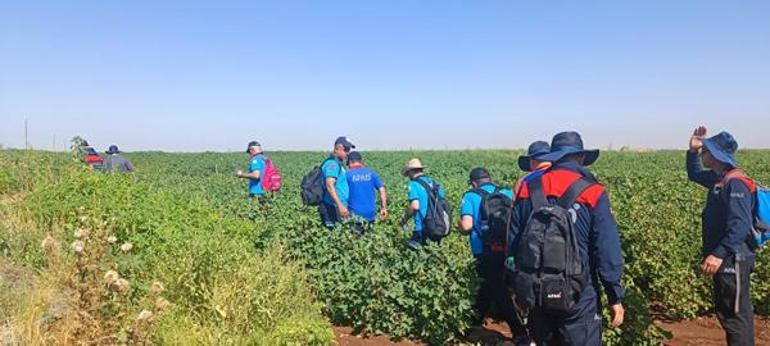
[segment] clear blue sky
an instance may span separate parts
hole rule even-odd
[[[128,150],[154,149],[172,151],[241,150],[250,139],[259,139],[267,149],[328,149],[336,135],[349,135],[361,149],[450,148],[516,148],[564,129],[580,129],[589,146],[682,148],[692,127],[700,123],[732,131],[743,147],[770,147],[770,1],[312,1],[60,1],[0,1],[0,144],[22,148],[24,118],[29,119],[32,146],[50,149],[55,134],[61,148],[72,135],[82,134],[101,150],[113,142]]]

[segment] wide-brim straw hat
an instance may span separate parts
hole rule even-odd
[[[422,163],[419,159],[415,158],[413,158],[408,161],[406,165],[402,170],[402,175],[407,176],[409,171],[417,169],[422,169],[427,168],[427,166],[422,164]]]

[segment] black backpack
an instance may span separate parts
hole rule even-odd
[[[301,185],[301,197],[304,204],[310,206],[316,206],[322,203],[325,189],[325,182],[323,178],[323,173],[321,167],[328,161],[334,158],[326,158],[321,165],[315,167],[302,178]],[[340,164],[340,173],[342,169]]]
[[[439,241],[450,233],[452,221],[452,214],[451,207],[445,199],[439,194],[440,186],[437,182],[433,182],[432,186],[419,177],[413,180],[422,186],[428,193],[428,201],[427,212],[423,220],[423,232],[430,240]]]
[[[482,199],[479,214],[481,229],[481,236],[483,241],[485,253],[501,253],[505,251],[507,234],[513,203],[512,199],[503,193],[501,188],[496,186],[493,191],[489,192],[481,188],[474,189],[473,192],[481,196]]]
[[[588,279],[588,269],[580,257],[575,228],[577,214],[573,208],[576,198],[587,188],[596,183],[583,177],[574,182],[554,205],[549,202],[543,190],[541,177],[529,181],[530,197],[532,204],[532,211],[515,247],[515,259],[513,269],[513,287],[518,307],[526,311],[537,308],[552,314],[562,315],[570,312],[578,301]]]

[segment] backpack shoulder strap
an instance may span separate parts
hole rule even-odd
[[[338,175],[342,173],[342,164],[338,163],[333,157],[329,157],[324,160],[319,168],[320,168],[323,173],[323,168],[326,163],[327,162],[332,160],[336,162],[338,165]]]
[[[564,208],[570,208],[577,198],[589,187],[597,183],[593,181],[589,180],[584,177],[581,177],[570,185],[566,192],[558,199],[558,205]]]
[[[416,182],[419,184],[425,189],[428,194],[430,199],[435,199],[436,197],[433,187],[425,181],[419,177],[416,178],[412,180]]]
[[[535,210],[541,207],[549,204],[545,193],[543,188],[542,181],[542,175],[541,175],[527,182],[530,194],[530,198],[532,202],[533,210]]]

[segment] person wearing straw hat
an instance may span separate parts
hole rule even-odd
[[[702,213],[702,272],[713,279],[713,301],[718,318],[725,332],[728,345],[754,345],[754,327],[753,308],[750,298],[750,276],[754,266],[756,247],[752,244],[751,233],[753,225],[753,214],[756,202],[754,196],[757,188],[755,184],[740,168],[734,156],[738,146],[733,136],[727,132],[721,132],[710,138],[705,138],[707,130],[704,126],[700,126],[692,133],[686,158],[688,179],[708,189],[706,204]]]
[[[520,189],[522,183],[538,176],[539,176],[547,169],[551,166],[551,162],[541,160],[539,157],[550,152],[550,144],[544,141],[534,141],[528,148],[527,155],[519,156],[518,161],[519,168],[523,171],[528,173],[517,181],[514,186],[514,197]]]
[[[264,171],[266,166],[266,162],[263,150],[261,144],[257,141],[252,141],[248,143],[246,153],[249,154],[249,161],[248,172],[245,173],[239,169],[236,173],[236,177],[244,179],[249,179],[249,197],[254,198],[260,202],[264,202],[264,189],[260,180],[264,175]]]
[[[553,166],[538,177],[523,182],[512,212],[506,261],[506,268],[513,269],[510,283],[515,292],[521,292],[522,296],[516,296],[517,307],[530,307],[529,311],[518,311],[528,314],[528,328],[530,335],[538,345],[554,342],[569,345],[587,345],[598,346],[602,344],[602,322],[598,287],[603,287],[610,307],[611,325],[614,329],[624,322],[623,291],[621,280],[623,269],[623,261],[617,224],[610,210],[610,202],[604,188],[587,168],[599,158],[599,150],[584,150],[581,136],[576,132],[559,132],[553,137],[549,153],[538,156],[539,160],[553,162]],[[527,289],[532,289],[536,283],[527,281],[532,278],[525,273],[521,276],[517,275],[518,265],[524,263],[534,263],[531,253],[523,252],[529,245],[520,243],[537,203],[543,211],[543,205],[562,205],[563,200],[574,201],[568,206],[564,206],[570,215],[578,253],[567,258],[578,260],[582,267],[587,269],[582,289],[576,288],[577,295],[548,294],[548,299],[556,299],[570,307],[562,314],[554,314],[543,304],[536,303],[544,301],[542,296],[533,297]],[[545,246],[553,246],[551,242],[545,243]],[[564,301],[576,296],[576,300]],[[531,235],[526,239],[533,239]]]
[[[429,186],[434,187],[436,183],[433,179],[424,174],[424,169],[428,167],[422,163],[418,158],[410,159],[400,173],[409,179],[408,190],[408,203],[405,212],[400,221],[400,226],[405,227],[410,219],[414,220],[413,236],[408,240],[408,246],[414,250],[426,244],[428,238],[423,232],[423,220],[426,216],[428,211],[429,193],[425,188],[418,180],[420,180]],[[445,199],[445,192],[439,185],[439,196]]]
[[[118,145],[111,145],[106,152],[107,156],[104,160],[102,166],[103,171],[107,172],[111,172],[128,173],[133,172],[134,168],[130,161],[121,155],[120,154],[121,152],[117,146]]]

